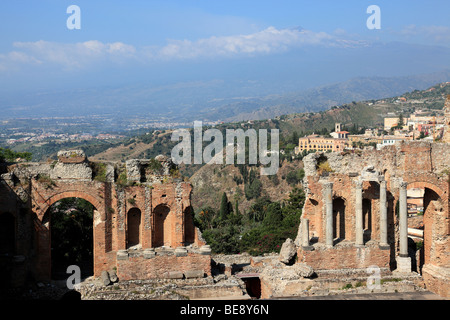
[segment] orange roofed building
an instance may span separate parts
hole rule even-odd
[[[327,152],[327,151],[332,152],[336,152],[343,151],[347,145],[348,139],[342,138],[329,138],[318,135],[313,134],[299,139],[299,144],[297,149],[296,147],[296,153],[302,153],[304,150],[309,151],[313,150]]]

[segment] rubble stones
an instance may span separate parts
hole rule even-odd
[[[279,258],[280,262],[285,263],[283,264],[288,264],[292,263],[292,260],[296,254],[297,250],[297,248],[293,240],[289,238],[283,243],[283,244],[281,248]]]

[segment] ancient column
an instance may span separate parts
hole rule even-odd
[[[408,220],[407,209],[407,183],[401,181],[400,185],[399,204],[399,238],[400,244],[399,253],[400,257],[408,257],[408,235],[407,231],[408,225],[407,218]]]
[[[328,182],[324,184],[324,190],[323,188],[324,196],[324,201],[326,209],[326,218],[325,236],[326,240],[325,242],[327,246],[333,246],[333,205],[332,198],[333,184],[332,182]]]
[[[380,201],[379,205],[380,211],[380,248],[383,249],[388,249],[390,248],[387,240],[387,182],[385,181],[381,181],[380,184]]]
[[[301,224],[302,228],[301,233],[302,231],[302,238],[301,236],[302,242],[302,246],[303,250],[310,251],[314,248],[310,245],[309,236],[309,219],[305,219],[307,218],[303,219]]]
[[[356,239],[355,239],[357,247],[358,246],[364,246],[363,233],[364,235],[363,224],[363,201],[362,188],[363,182],[359,180],[354,184],[356,185],[355,192],[355,229],[356,227],[355,233]]]
[[[411,272],[411,259],[408,255],[408,238],[407,229],[408,225],[407,218],[408,220],[407,211],[407,182],[400,182],[399,203],[399,243],[400,241],[399,256],[396,258],[397,266],[396,272],[407,273]]]

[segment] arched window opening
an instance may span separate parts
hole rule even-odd
[[[371,240],[372,228],[372,201],[369,199],[363,199],[363,204],[362,202],[363,210],[363,223],[364,237],[364,241],[368,241]]]
[[[159,205],[153,210],[154,220],[154,233],[153,246],[156,247],[166,246],[170,246],[172,233],[171,227],[171,221],[169,216],[170,212],[170,208],[165,205]]]
[[[191,244],[195,242],[195,229],[193,217],[193,211],[191,206],[190,206],[185,209],[184,214],[185,234],[185,244],[187,245]]]
[[[89,202],[80,198],[64,198],[53,204],[48,210],[44,216],[42,223],[50,226],[51,249],[51,277],[55,280],[67,279],[67,267],[74,264],[80,268],[82,278],[93,275],[93,241],[93,218],[95,207]]]
[[[344,199],[343,199],[339,197],[333,200],[333,220],[334,230],[333,235],[334,239],[338,238],[338,242],[344,240],[346,236],[345,215],[345,207],[346,207]]]
[[[136,208],[132,208],[128,211],[127,218],[127,248],[129,248],[137,246],[141,243],[141,213],[140,209]]]

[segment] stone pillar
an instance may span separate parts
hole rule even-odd
[[[309,251],[313,250],[313,246],[310,245],[309,238],[309,219],[302,219],[301,227],[302,237],[302,246],[303,250]]]
[[[326,213],[325,220],[326,218],[325,235],[325,242],[327,246],[333,246],[333,227],[334,229],[333,222],[333,203],[332,199],[333,183],[329,182],[328,182],[324,184],[324,191],[323,189],[324,194],[323,196],[325,204],[326,209]]]
[[[356,245],[359,246],[364,246],[364,242],[363,237],[364,233],[363,224],[363,201],[362,188],[363,182],[361,181],[356,181],[355,186],[356,184],[355,193],[355,229],[356,227],[355,233],[355,237]]]
[[[380,201],[379,205],[380,211],[380,243],[379,245],[380,249],[390,249],[387,238],[387,182],[385,181],[381,181],[380,184]]]
[[[407,272],[411,272],[411,259],[408,255],[408,238],[407,229],[408,225],[407,218],[408,220],[407,209],[407,182],[400,182],[399,203],[399,243],[400,241],[399,250],[399,255],[396,260],[397,262],[397,271],[406,273]]]
[[[399,253],[400,257],[408,257],[408,236],[407,231],[408,225],[407,218],[408,220],[407,209],[407,183],[403,182],[400,184],[399,207],[399,238],[400,244]]]

